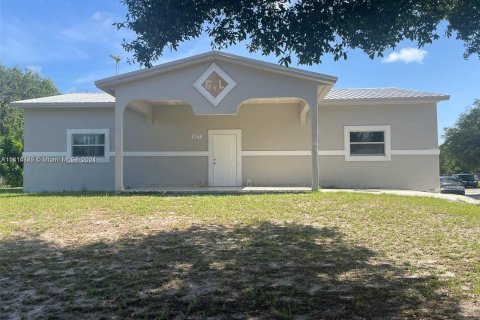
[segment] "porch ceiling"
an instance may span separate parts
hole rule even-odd
[[[188,106],[193,108],[194,107],[187,102],[182,100],[136,100],[129,103],[128,107],[132,110],[144,116],[147,123],[149,124],[153,124],[153,108],[159,107],[178,106]],[[306,118],[307,114],[310,109],[309,105],[303,99],[295,97],[272,97],[270,98],[260,98],[248,99],[242,102],[238,107],[237,111],[241,106],[248,105],[284,104],[293,104],[298,106],[299,110],[299,118],[302,125],[306,125]],[[216,114],[209,114],[212,115],[218,115]]]
[[[136,100],[129,103],[127,107],[145,117],[145,122],[149,125],[153,125],[153,108],[175,106],[188,106],[193,108],[190,104],[182,100]],[[299,109],[299,117],[301,125],[305,125],[308,112],[310,109],[309,105],[302,99],[294,97],[271,97],[273,98],[251,99],[247,99],[240,104],[237,110],[244,105],[256,105],[279,104],[296,104]]]

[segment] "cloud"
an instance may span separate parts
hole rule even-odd
[[[78,77],[72,80],[72,84],[76,86],[79,85],[86,84],[90,84],[94,83],[94,81],[113,76],[115,75],[115,70],[113,66],[112,68],[108,69],[106,69],[96,70],[85,73]]]
[[[427,51],[425,50],[409,47],[408,48],[404,48],[399,51],[401,52],[395,52],[390,53],[387,57],[382,60],[383,63],[387,63],[402,62],[409,64],[407,63],[415,62],[421,64],[423,63],[423,61],[427,55]]]
[[[42,66],[36,65],[28,65],[27,64],[26,69],[31,71],[32,72],[39,74],[41,74],[42,68]]]
[[[78,92],[78,91],[77,87],[73,86],[74,87],[70,87],[62,92],[62,94],[73,93]]]
[[[113,25],[113,16],[103,12],[96,11],[93,15],[81,22],[75,25],[70,26],[61,31],[62,35],[63,35],[68,39],[74,41],[92,43],[105,42],[115,40],[111,37],[116,38],[114,31],[115,31],[115,27]]]
[[[97,11],[90,17],[94,20],[95,20],[99,21],[104,19],[106,17],[104,16],[109,16],[109,15],[104,13],[104,12]]]
[[[122,19],[114,14],[107,12],[95,11],[81,19],[77,17],[70,19],[64,17],[54,22],[47,22],[39,20],[28,21],[13,15],[4,15],[1,20],[0,53],[3,62],[14,64],[25,64],[34,65],[54,62],[87,60],[92,58],[101,51],[107,61],[109,52],[129,56],[122,48],[123,39],[131,40],[135,34],[131,31],[123,29],[119,31],[112,23]]]
[[[72,44],[66,44],[58,36],[53,26],[45,24],[34,23],[30,23],[12,16],[6,15],[2,17],[1,25],[2,29],[2,34],[0,38],[0,56],[4,62],[16,64],[34,64],[50,62],[69,61],[83,59],[87,57],[85,51]],[[48,39],[45,35],[49,35]]]
[[[96,69],[85,72],[73,79],[72,82],[73,87],[77,88],[78,87],[87,84],[93,84],[97,80],[103,79],[109,77],[115,76],[115,63],[111,60],[108,67],[103,67],[100,69]],[[140,69],[138,65],[124,63],[119,65],[119,73],[126,73]]]
[[[65,38],[78,43],[85,43],[98,45],[100,44],[115,49],[121,49],[121,42],[125,39],[131,39],[133,36],[133,32],[125,29],[118,30],[113,24],[116,21],[121,19],[112,14],[107,12],[95,11],[90,17],[79,23],[68,27],[62,30],[61,33]]]

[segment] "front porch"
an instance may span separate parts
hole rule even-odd
[[[200,186],[217,187],[230,187],[226,191],[252,192],[287,191],[280,189],[243,189],[244,186],[266,186],[273,187],[292,186],[318,190],[319,184],[318,163],[318,106],[336,81],[334,77],[291,68],[287,68],[217,52],[213,52],[190,59],[179,60],[143,71],[98,81],[97,86],[103,90],[115,95],[114,126],[115,161],[114,166],[115,191],[149,189],[155,186],[170,186],[181,187],[185,191],[192,187],[195,192],[221,190],[199,188]]]
[[[123,177],[122,190],[115,191],[132,190],[183,193],[196,192],[200,193],[247,192],[286,192],[299,191],[288,187],[311,189],[313,179],[312,174],[311,128],[307,121],[301,122],[302,107],[299,100],[289,100],[280,99],[274,102],[266,101],[242,104],[236,115],[195,115],[189,105],[153,105],[151,122],[145,123],[142,115],[129,107],[125,111],[124,124]],[[246,187],[256,187],[261,189],[251,189]]]
[[[309,187],[172,187],[158,188],[152,187],[150,188],[127,189],[122,192],[128,194],[149,194],[147,193],[158,194],[183,195],[213,194],[271,194],[294,193],[308,193],[313,190]]]

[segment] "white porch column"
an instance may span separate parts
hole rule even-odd
[[[124,170],[123,165],[123,140],[124,132],[123,128],[124,124],[124,113],[125,107],[121,104],[116,104],[115,109],[115,191],[120,192],[124,190],[123,177]]]
[[[311,156],[312,162],[312,191],[316,191],[319,190],[319,179],[318,156],[318,107],[316,99],[310,104],[311,116],[311,126],[312,144],[311,149],[312,158]]]

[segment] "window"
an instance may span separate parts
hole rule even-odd
[[[365,132],[357,131],[350,131],[350,153],[352,156],[373,155],[385,155],[385,148],[384,131],[363,131]]]
[[[105,157],[105,134],[72,134],[72,157],[92,156],[101,157]]]
[[[380,125],[382,126],[345,126],[345,161],[386,161],[390,160],[390,126]]]
[[[69,129],[67,132],[67,153],[68,157],[95,157],[98,162],[109,162],[109,129]]]

